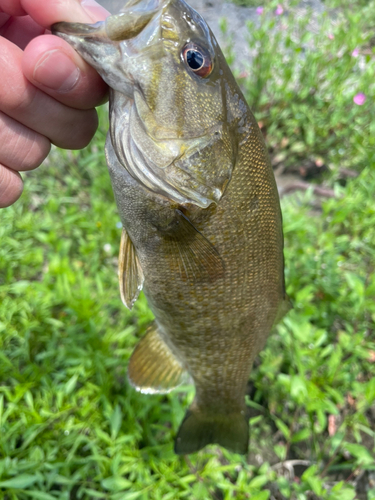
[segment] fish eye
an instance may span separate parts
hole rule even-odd
[[[213,63],[210,54],[205,50],[197,45],[193,43],[187,43],[182,52],[184,61],[193,72],[195,74],[203,78],[207,77],[211,74],[213,67]]]
[[[193,71],[197,71],[201,69],[204,63],[204,59],[203,55],[199,52],[192,49],[189,49],[186,53],[186,60],[188,64]]]

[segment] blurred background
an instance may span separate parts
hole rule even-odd
[[[98,3],[105,7],[111,14],[115,14],[118,13],[125,3],[123,0],[101,0],[96,3]]]
[[[121,305],[117,280],[117,259],[121,229],[104,158],[104,141],[108,127],[107,106],[99,108],[100,127],[92,143],[82,151],[53,150],[40,170],[23,174],[26,188],[18,203],[0,212],[0,497],[9,500],[71,500],[228,499],[277,500],[290,499],[375,500],[375,104],[374,0],[332,0],[278,1],[236,0],[232,2],[194,0],[193,5],[206,17],[217,37],[264,135],[278,183],[284,219],[286,283],[294,307],[269,338],[252,371],[247,393],[251,433],[250,454],[243,458],[213,445],[190,457],[176,457],[173,452],[173,439],[193,395],[192,386],[182,387],[167,396],[138,394],[127,383],[126,370],[129,355],[153,318],[143,295],[129,312]],[[106,9],[117,13],[123,2],[101,0]]]

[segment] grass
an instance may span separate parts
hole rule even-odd
[[[106,168],[103,149],[106,124],[105,111],[101,111],[101,127],[89,148],[75,153],[55,150],[41,170],[26,174],[26,190],[18,204],[0,212],[0,498],[6,500],[76,500],[240,499],[265,500],[275,498],[349,500],[356,498],[375,500],[375,210],[374,206],[375,176],[370,130],[373,113],[369,72],[373,64],[373,54],[359,56],[363,62],[338,66],[342,78],[330,76],[332,102],[319,123],[315,97],[304,101],[306,114],[297,119],[302,125],[310,115],[311,127],[324,131],[336,111],[343,127],[330,138],[316,134],[311,146],[301,134],[293,132],[289,120],[303,106],[289,95],[290,80],[286,80],[271,36],[259,63],[266,83],[260,88],[257,112],[271,143],[271,154],[290,153],[294,142],[302,142],[311,148],[294,156],[295,162],[317,151],[333,168],[329,181],[337,196],[317,205],[312,193],[283,199],[287,288],[295,306],[268,341],[257,362],[250,378],[248,404],[251,410],[251,444],[249,457],[241,457],[213,446],[187,458],[173,455],[173,439],[193,394],[191,387],[182,388],[166,396],[148,396],[135,393],[126,380],[126,367],[131,351],[153,317],[142,296],[131,313],[120,302],[116,274],[116,259],[121,231]],[[343,186],[335,182],[335,169],[341,164],[326,144],[338,136],[349,168],[358,170],[360,176]],[[303,68],[303,61],[313,57],[318,67],[316,78],[324,71],[330,46],[326,40],[301,61],[300,52],[291,51],[290,66]],[[368,97],[365,106],[347,108],[353,96],[338,98],[345,77],[365,86]],[[345,49],[353,39],[362,48],[368,43],[367,33],[360,33],[363,24],[349,21]],[[267,97],[278,110],[284,101],[284,115],[280,116],[264,103]],[[361,134],[361,119],[363,148],[358,147],[353,135]],[[252,75],[241,81],[250,93]],[[278,72],[267,72],[272,65],[279,64]],[[288,137],[290,142],[275,142],[278,137]],[[269,31],[259,25],[261,37]],[[302,92],[308,81],[301,79]]]
[[[374,122],[375,110],[375,85],[374,81],[375,63],[373,45],[375,14],[375,2],[371,0],[362,6],[361,2],[344,7],[342,11],[335,10],[333,15],[325,14],[318,16],[307,11],[305,15],[297,14],[293,8],[284,4],[284,16],[275,15],[276,2],[270,2],[256,23],[249,23],[250,47],[253,58],[248,65],[244,60],[245,69],[239,76],[245,95],[260,123],[269,147],[274,165],[290,171],[298,170],[304,162],[311,163],[337,173],[339,169],[350,168],[360,171],[368,165],[374,164],[375,136]],[[363,105],[357,105],[353,100],[358,93],[365,93],[367,100]],[[337,5],[332,1],[327,1],[327,6]]]
[[[229,0],[236,4],[245,7],[269,7],[274,8],[275,6],[282,5],[289,7],[293,7],[300,4],[299,0],[262,0]],[[367,6],[369,4],[369,0],[322,0],[322,2],[326,8],[355,9]]]

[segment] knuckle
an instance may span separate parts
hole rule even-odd
[[[67,122],[64,136],[61,135],[58,141],[55,141],[55,144],[60,147],[68,149],[81,149],[87,146],[93,137],[98,126],[98,117],[95,109],[91,110],[79,112],[79,118],[75,120]],[[75,126],[71,126],[73,122]]]
[[[28,128],[16,121],[5,115],[0,113],[0,162],[15,170],[30,170],[35,168],[40,165],[48,154],[50,149],[50,142],[47,138]]]
[[[4,208],[9,206],[15,202],[21,195],[23,190],[23,184],[22,179],[19,174],[4,166],[0,164],[0,208]]]
[[[42,163],[47,156],[50,150],[50,141],[46,138],[29,130],[29,137],[18,137],[14,146],[14,155],[18,165],[17,170],[23,171],[35,169]]]

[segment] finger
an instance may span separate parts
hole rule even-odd
[[[15,202],[21,195],[23,190],[23,184],[22,179],[19,173],[12,170],[0,164],[0,208],[3,208],[9,206]]]
[[[22,51],[7,40],[0,38],[0,66],[2,70],[2,76],[0,80],[0,110],[25,126],[47,137],[57,146],[67,149],[79,149],[86,146],[91,139],[97,128],[97,116],[95,110],[76,110],[65,106],[32,85],[28,81],[23,74],[21,65]]]
[[[44,35],[31,41],[24,53],[22,60],[22,67],[24,74],[31,83],[60,102],[73,108],[82,109],[89,109],[104,103],[107,99],[108,88],[95,70],[85,62],[71,46],[63,40],[53,35]]]
[[[6,25],[9,20],[11,16],[9,14],[3,13],[0,10],[0,37],[2,34],[2,28]]]
[[[14,17],[10,18],[8,22],[0,30],[0,35],[13,43],[23,50],[28,44],[32,39],[42,34],[46,31],[44,27],[42,27],[35,22],[30,16],[24,16],[20,17]]]
[[[59,0],[50,0],[47,2],[44,0],[21,0],[21,4],[25,11],[40,25],[48,28],[54,23],[62,21],[70,21],[88,23],[96,22],[105,19],[109,14],[109,12],[93,0],[67,0],[63,1]]]
[[[20,1],[18,0],[0,0],[0,10],[12,16],[22,16],[26,15],[26,13],[22,7]]]
[[[47,156],[50,150],[50,143],[48,139],[19,123],[0,111],[0,164],[5,165],[13,170],[24,171],[33,169],[39,166]]]

